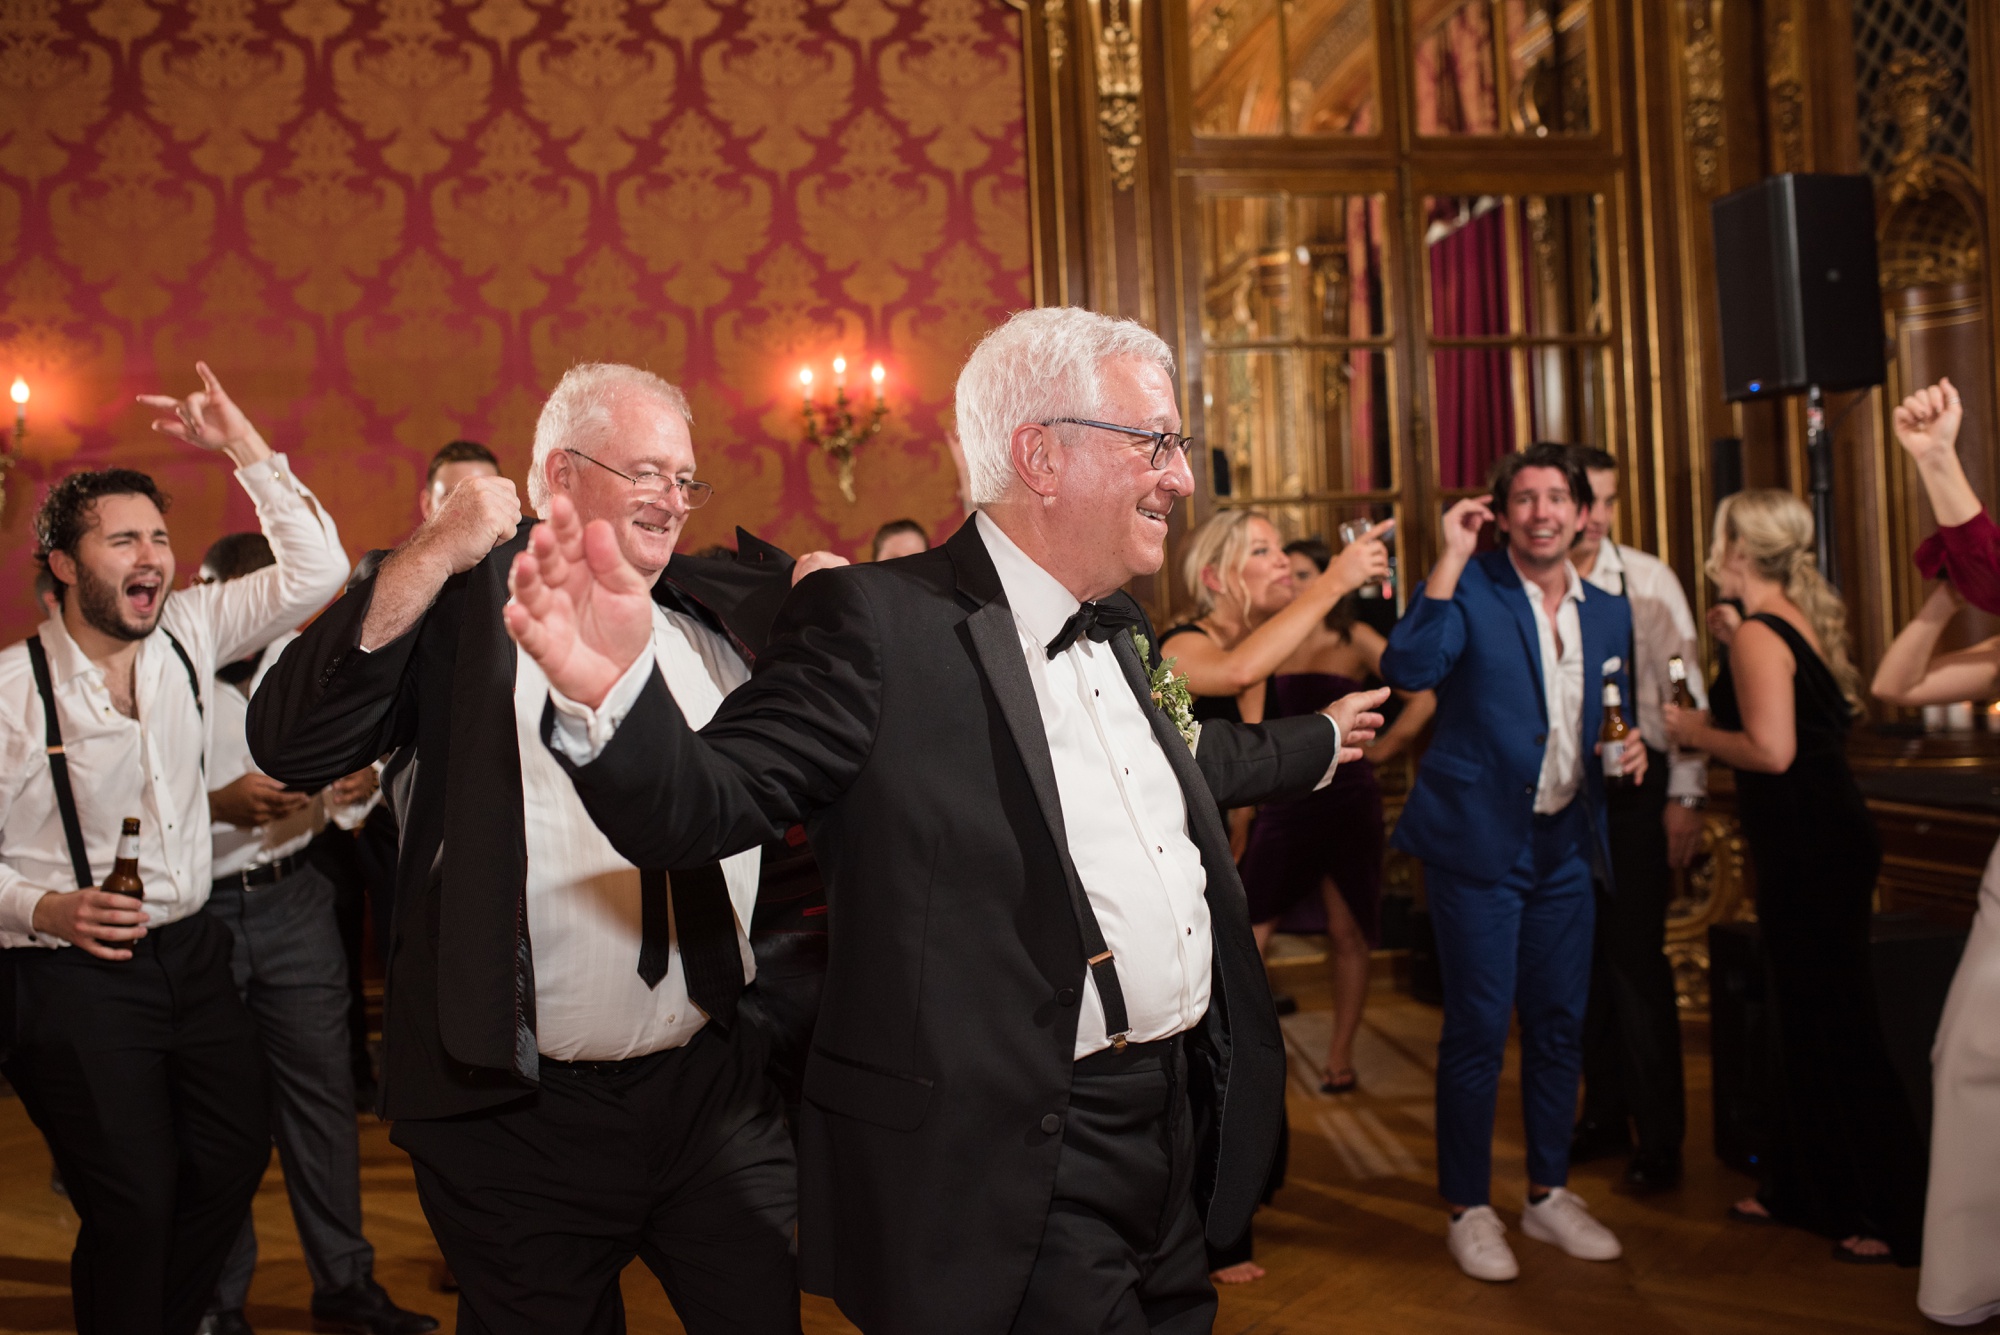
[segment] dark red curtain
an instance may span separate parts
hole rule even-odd
[[[1495,460],[1515,448],[1508,351],[1502,348],[1435,348],[1436,432],[1441,486],[1449,488],[1479,486],[1485,481]],[[1429,251],[1432,303],[1432,336],[1436,339],[1506,334],[1507,330],[1504,218],[1498,206],[1472,210],[1469,217],[1442,217],[1433,226]]]

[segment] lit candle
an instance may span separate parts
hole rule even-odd
[[[1947,704],[1946,709],[1946,727],[1950,732],[1971,732],[1974,726],[1973,705],[1969,700]]]
[[[812,399],[813,371],[808,367],[800,370],[798,378],[801,384],[805,403],[811,405]]]
[[[1987,706],[1984,712],[1985,728],[1990,733],[2000,733],[2000,701],[1995,701]]]
[[[30,396],[30,389],[24,378],[17,375],[11,385],[10,396],[16,407],[15,434],[18,440],[26,435],[26,405]]]
[[[884,396],[885,369],[880,362],[876,362],[869,373],[874,386],[877,403],[881,402]]]
[[[836,376],[836,386],[844,389],[847,366],[846,359],[842,356],[836,356],[832,363],[832,368]]]

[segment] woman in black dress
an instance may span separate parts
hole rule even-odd
[[[1732,495],[1718,509],[1708,571],[1724,597],[1740,600],[1744,614],[1722,605],[1710,613],[1710,628],[1728,652],[1711,697],[1713,715],[1667,709],[1668,741],[1721,758],[1736,770],[1738,806],[1755,873],[1759,919],[1778,1018],[1782,1095],[1778,1131],[1758,1193],[1731,1208],[1745,1222],[1793,1224],[1836,1239],[1835,1259],[1859,1264],[1916,1263],[1921,1239],[1924,1155],[1912,1113],[1886,1049],[1875,1004],[1869,952],[1872,899],[1881,856],[1873,821],[1845,760],[1844,741],[1859,704],[1858,676],[1848,658],[1843,604],[1816,569],[1811,512],[1789,492],[1761,489]]]

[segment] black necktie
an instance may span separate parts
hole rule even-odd
[[[668,973],[671,938],[669,899],[671,893],[671,920],[677,931],[689,999],[712,1019],[727,1028],[733,1021],[744,978],[734,915],[722,869],[717,862],[704,867],[676,872],[670,878],[663,871],[641,870],[642,940],[637,972],[651,989]]]
[[[1052,659],[1067,649],[1079,639],[1085,637],[1100,643],[1107,642],[1120,631],[1140,624],[1139,615],[1127,605],[1101,602],[1083,602],[1047,646],[1047,658]]]

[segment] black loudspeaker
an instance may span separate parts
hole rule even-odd
[[[1731,400],[1800,392],[1813,385],[1828,391],[1876,386],[1885,380],[1884,329],[1875,240],[1873,185],[1866,175],[1786,174],[1714,201],[1711,208],[1726,397]]]
[[[1753,1176],[1779,1135],[1780,1069],[1777,1025],[1755,923],[1731,923],[1709,928],[1713,1131],[1716,1155],[1730,1166]],[[1914,914],[1877,914],[1871,925],[1871,962],[1880,1021],[1889,1054],[1922,1135],[1928,1140],[1931,1113],[1930,1050],[1967,933],[1934,924]]]

